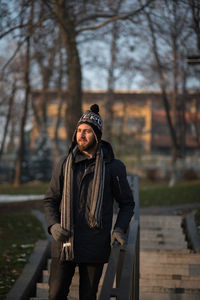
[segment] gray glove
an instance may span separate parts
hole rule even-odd
[[[59,223],[57,223],[51,226],[50,231],[53,237],[56,241],[66,242],[69,238],[70,234],[69,235],[69,231],[63,229]]]
[[[127,244],[127,237],[125,233],[124,233],[122,229],[117,227],[118,228],[115,228],[112,234],[111,243],[111,245],[115,244],[117,242],[121,245],[123,246]]]

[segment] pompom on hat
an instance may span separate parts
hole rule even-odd
[[[102,119],[100,115],[99,114],[99,107],[97,104],[93,104],[90,108],[90,110],[86,110],[81,117],[77,124],[77,128],[80,124],[85,123],[91,126],[96,136],[98,143],[101,139],[102,135]]]

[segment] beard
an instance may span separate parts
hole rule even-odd
[[[88,142],[84,139],[80,139],[78,142],[77,140],[78,148],[81,152],[82,151],[88,151],[92,149],[96,146],[96,142],[95,137],[92,141]],[[85,143],[80,143],[81,141],[85,141]]]

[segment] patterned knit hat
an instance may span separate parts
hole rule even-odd
[[[81,117],[77,124],[77,128],[80,124],[85,123],[91,126],[95,134],[98,141],[98,143],[101,139],[102,133],[102,119],[100,115],[99,114],[99,107],[97,104],[93,104],[90,108],[90,110],[86,110]]]

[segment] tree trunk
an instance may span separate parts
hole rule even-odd
[[[30,91],[29,73],[30,55],[30,38],[28,38],[27,41],[26,57],[25,68],[25,93],[24,108],[22,117],[21,121],[20,132],[20,138],[19,147],[17,155],[16,167],[14,181],[14,186],[18,186],[21,184],[21,180],[22,166],[24,154],[25,142],[24,143],[25,127],[26,122],[28,107],[28,102]]]
[[[195,110],[193,119],[193,123],[195,131],[195,136],[196,142],[200,150],[200,133],[199,120],[200,122],[199,118],[198,107],[198,102],[196,98],[195,100]]]
[[[30,80],[29,76],[30,62],[30,37],[32,29],[33,11],[33,0],[31,3],[30,14],[29,23],[29,27],[28,29],[30,34],[27,39],[26,56],[25,60],[24,73],[25,93],[24,106],[23,115],[22,116],[20,130],[20,137],[19,148],[17,154],[16,164],[15,175],[13,185],[17,187],[21,184],[22,166],[24,156],[25,144],[24,138],[25,136],[25,128],[27,116],[28,107],[28,103],[30,91]]]
[[[9,100],[8,107],[8,111],[6,119],[6,122],[3,134],[3,137],[0,150],[0,162],[1,160],[4,149],[6,137],[7,136],[8,126],[11,118],[13,103],[15,95],[16,89],[16,82],[14,82],[13,85],[11,94]]]
[[[112,34],[112,38],[111,49],[110,54],[111,52],[111,61],[110,66],[108,72],[108,85],[107,90],[104,107],[105,107],[105,112],[104,131],[104,137],[107,141],[111,140],[112,134],[113,114],[113,110],[114,92],[114,82],[115,84],[114,71],[116,62],[117,48],[118,28],[118,27],[117,23],[113,23]]]
[[[58,132],[60,123],[62,107],[63,105],[62,89],[63,69],[63,59],[62,52],[60,49],[59,56],[59,69],[58,88],[58,98],[59,102],[58,104],[58,108],[54,130],[53,145],[53,152],[54,162],[56,162],[56,161],[61,154],[61,152],[59,146],[59,139]]]
[[[189,2],[189,6],[190,4],[193,20],[193,27],[196,34],[197,47],[200,52],[200,5],[199,0],[190,0]]]
[[[182,95],[181,100],[179,105],[180,111],[179,110],[180,118],[180,143],[181,153],[183,157],[185,157],[186,139],[186,129],[187,125],[185,116],[186,112],[186,106],[188,95],[186,86],[187,76],[187,72],[183,63],[183,67],[181,68],[182,78],[182,83],[183,81],[182,88]]]
[[[176,27],[176,23],[175,21],[174,31],[172,37],[173,60],[173,86],[172,103],[171,107],[172,117],[172,121],[173,127],[175,132],[177,132],[177,84],[178,76],[177,57],[177,46],[178,48],[177,42]],[[171,170],[172,168],[171,176],[169,184],[169,186],[174,186],[177,181],[177,172],[176,167],[177,159],[178,155],[176,147],[172,147],[171,158]],[[173,14],[176,19],[176,4],[174,0],[173,2]],[[177,138],[178,137],[176,133],[176,140]]]
[[[53,146],[53,152],[54,162],[56,161],[61,154],[61,152],[59,146],[59,138],[58,133],[60,122],[62,106],[63,106],[63,101],[62,92],[60,89],[58,92],[58,98],[59,102],[58,105],[58,109],[56,117],[55,127],[54,129]]]
[[[153,49],[154,54],[158,69],[158,71],[160,79],[160,86],[162,93],[162,97],[165,110],[168,124],[172,143],[172,153],[171,162],[172,168],[171,177],[169,185],[173,185],[176,180],[176,160],[180,155],[180,149],[179,145],[177,141],[177,136],[176,129],[175,125],[173,121],[175,121],[175,111],[176,109],[175,104],[175,100],[173,106],[174,106],[173,113],[173,120],[170,114],[170,106],[166,91],[165,82],[162,65],[160,59],[158,51],[157,46],[153,24],[150,15],[146,12],[147,19],[148,21],[151,34],[152,37]],[[175,90],[178,88],[177,87],[175,82],[174,89],[174,101],[176,98]]]
[[[71,142],[71,139],[75,129],[77,122],[81,115],[82,109],[82,78],[80,61],[77,47],[75,27],[73,20],[73,13],[67,8],[64,0],[59,0],[61,1],[54,2],[55,12],[60,21],[59,23],[60,33],[61,39],[66,50],[67,56],[67,64],[68,86],[68,93],[66,109],[65,116],[66,122],[67,144],[69,146]]]

